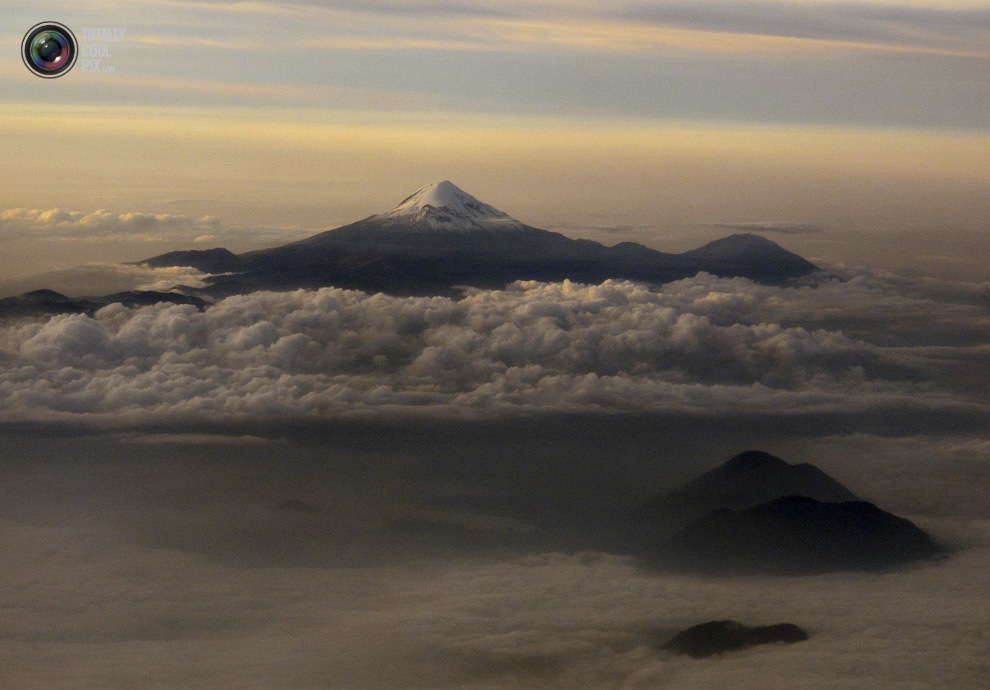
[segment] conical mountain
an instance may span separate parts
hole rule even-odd
[[[709,271],[718,275],[743,275],[758,281],[775,282],[781,275],[798,276],[817,270],[815,266],[803,258],[784,249],[772,241],[761,236],[749,233],[742,233],[729,236],[709,243],[697,249],[686,252],[680,256],[709,266]]]
[[[297,242],[236,257],[241,266],[233,274],[212,276],[207,294],[219,296],[261,289],[289,289],[331,286],[402,295],[456,295],[463,286],[499,289],[516,280],[571,281],[596,284],[608,279],[627,279],[657,284],[692,276],[702,270],[719,275],[748,277],[777,284],[816,270],[812,264],[764,239],[734,240],[727,245],[708,246],[683,254],[667,254],[629,241],[612,247],[528,226],[445,180],[417,190],[389,210]],[[218,249],[200,263],[186,251],[146,260],[155,265],[194,265],[219,258]],[[224,255],[224,267],[235,265]]]

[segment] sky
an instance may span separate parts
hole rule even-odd
[[[42,18],[35,3],[12,1],[0,9],[0,37],[13,48],[0,62],[5,88],[0,114],[5,146],[0,154],[0,271],[15,279],[87,262],[134,261],[166,250],[216,244],[240,251],[270,246],[382,212],[426,184],[446,179],[530,225],[609,243],[631,240],[669,251],[687,250],[737,229],[757,230],[820,263],[880,267],[922,275],[986,280],[990,108],[990,13],[985,2],[636,2],[472,2],[299,3],[170,1],[52,4]],[[124,30],[103,63],[112,73],[85,72],[79,63],[63,78],[45,81],[30,74],[12,50],[28,27],[50,15],[72,27]],[[37,217],[55,209],[92,220],[94,213],[169,219],[164,222],[53,227]]]
[[[225,246],[237,252],[279,245],[389,209],[418,188],[445,179],[529,225],[612,244],[629,240],[680,252],[735,232],[757,232],[826,269],[795,283],[775,286],[703,273],[659,286],[616,279],[597,285],[519,281],[499,290],[468,289],[459,297],[404,297],[328,288],[228,296],[208,306],[111,304],[92,313],[0,318],[0,684],[26,689],[122,688],[463,689],[608,688],[983,688],[990,673],[986,573],[990,567],[990,271],[990,9],[985,0],[614,2],[493,0],[358,2],[105,1],[38,4],[11,0],[0,11],[0,268],[0,297],[47,286],[74,295],[203,284],[199,271],[127,264],[168,250]],[[917,524],[949,551],[944,559],[875,573],[701,577],[663,572],[625,552],[620,516],[750,448],[819,467],[860,497]],[[54,81],[33,77],[16,54],[25,30],[41,20],[124,31],[96,73],[75,68]],[[791,622],[809,631],[810,639],[694,661],[658,648],[681,628],[727,617],[754,625]]]

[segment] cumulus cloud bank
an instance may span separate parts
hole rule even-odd
[[[113,304],[94,314],[7,323],[0,334],[0,394],[6,402],[0,416],[5,421],[73,420],[109,424],[156,422],[239,422],[418,413],[459,416],[544,412],[826,413],[883,410],[984,414],[988,407],[979,394],[985,382],[988,316],[976,306],[904,297],[868,281],[835,282],[795,289],[768,288],[742,279],[722,280],[703,275],[656,290],[636,283],[609,281],[600,285],[518,283],[504,291],[471,291],[464,299],[391,297],[337,289],[253,294],[228,298],[201,312],[190,306],[157,305],[133,310]]]

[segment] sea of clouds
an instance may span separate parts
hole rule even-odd
[[[265,422],[278,418],[319,419],[338,416],[422,414],[472,416],[576,411],[807,414],[879,410],[926,414],[936,409],[950,421],[986,414],[990,319],[985,306],[986,286],[909,291],[875,279],[834,280],[798,288],[772,288],[741,280],[701,275],[656,289],[630,282],[608,281],[600,285],[517,283],[502,291],[471,290],[463,299],[393,297],[331,288],[280,293],[261,292],[227,298],[200,312],[193,306],[107,307],[93,314],[6,322],[0,332],[0,421],[67,421],[98,424]]]

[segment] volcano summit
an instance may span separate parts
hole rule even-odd
[[[425,187],[412,194],[388,212],[369,218],[383,226],[406,230],[467,232],[484,231],[523,230],[526,226],[499,210],[478,200],[446,180]]]

